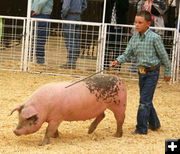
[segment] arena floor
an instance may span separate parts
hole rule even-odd
[[[18,120],[16,111],[12,116],[8,116],[12,109],[18,105],[23,103],[38,87],[50,82],[59,82],[71,80],[74,78],[67,76],[58,76],[24,73],[20,72],[0,71],[0,144],[0,153],[4,154],[9,153],[28,153],[35,154],[33,153],[52,154],[56,153],[61,154],[96,154],[94,153],[103,154],[137,154],[142,153],[163,154],[165,151],[165,139],[180,139],[180,83],[170,84],[162,82],[158,83],[154,98],[154,104],[161,122],[162,127],[157,131],[149,131],[148,135],[131,135],[135,128],[139,96],[138,81],[129,81],[123,80],[127,87],[127,93],[128,97],[127,104],[126,116],[123,128],[123,135],[120,139],[113,136],[116,130],[116,123],[112,112],[107,110],[105,119],[100,123],[94,133],[90,134],[87,134],[88,128],[92,120],[73,122],[62,122],[59,128],[60,133],[60,137],[55,139],[51,139],[51,144],[44,146],[37,146],[42,140],[44,136],[47,124],[45,123],[38,132],[30,135],[18,137],[14,135],[13,131],[15,128]]]

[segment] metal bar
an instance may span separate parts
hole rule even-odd
[[[27,67],[28,55],[29,39],[30,33],[30,25],[31,11],[31,1],[33,0],[28,0],[28,6],[27,15],[27,19],[26,34],[25,46],[24,59],[24,71],[27,71]]]
[[[180,28],[180,0],[178,5],[179,5],[178,15],[177,28],[177,70],[176,74],[177,78],[177,82],[179,79],[179,69],[180,61],[179,63],[180,57],[180,32],[179,34]]]
[[[26,25],[26,21],[24,18],[23,23],[23,29],[22,42],[21,52],[21,56],[20,69],[22,72],[23,68],[23,57],[24,53],[25,41],[25,29]]]
[[[106,23],[105,22],[106,9],[106,0],[104,0],[103,13],[102,24]]]

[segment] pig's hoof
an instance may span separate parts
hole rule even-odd
[[[43,146],[50,143],[41,143],[37,145],[42,146]]]
[[[59,137],[59,133],[58,130],[57,130],[52,137],[55,138]]]
[[[43,142],[37,145],[42,146],[43,146],[50,143],[49,142],[48,140],[47,142]]]
[[[120,138],[118,137],[122,137],[122,132],[121,133],[117,133],[113,136]]]
[[[94,131],[96,127],[90,127],[88,131],[88,134],[94,133],[92,132]]]

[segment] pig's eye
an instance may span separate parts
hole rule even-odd
[[[31,120],[35,119],[32,117],[29,118],[27,118],[28,121]]]
[[[34,115],[34,116],[27,118],[27,120],[31,120],[36,121],[38,119],[37,115]]]

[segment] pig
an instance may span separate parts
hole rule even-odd
[[[117,129],[115,135],[117,137],[121,137],[123,133],[122,128],[123,123],[125,118],[126,102],[126,87],[118,77],[114,75],[107,75],[99,74],[71,86],[68,86],[73,82],[50,83],[43,86],[36,90],[29,98],[24,104],[18,106],[11,111],[10,116],[16,109],[19,113],[19,122],[16,129],[15,128],[14,133],[18,136],[25,134],[30,134],[38,131],[44,122],[48,123],[43,141],[38,145],[45,145],[50,143],[50,137],[58,138],[58,128],[59,124],[63,121],[83,121],[95,118],[95,119],[91,124],[87,133],[91,134],[95,130],[97,126],[105,116],[104,111],[107,109],[111,110],[114,114],[116,121],[117,125]]]

